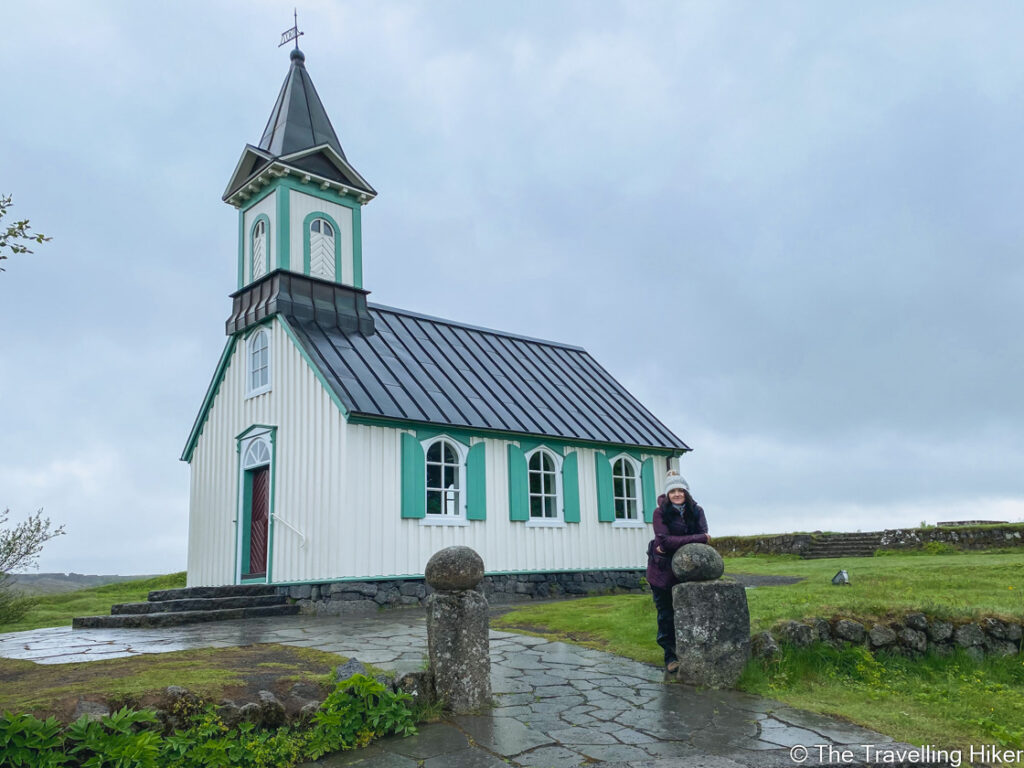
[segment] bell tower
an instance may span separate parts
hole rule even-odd
[[[222,199],[236,208],[239,216],[238,290],[279,269],[354,288],[362,289],[361,207],[376,196],[376,192],[350,164],[307,71],[304,54],[297,47],[290,52],[290,67],[258,146],[246,145]]]

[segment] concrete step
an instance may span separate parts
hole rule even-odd
[[[111,606],[111,615],[140,614],[150,614],[166,612],[211,611],[227,609],[257,607],[287,604],[287,596],[278,594],[206,598],[167,599],[149,602],[118,604]]]
[[[194,623],[278,616],[295,615],[299,613],[299,605],[291,604],[254,607],[195,611],[161,612],[142,614],[122,614],[103,616],[80,617],[73,619],[73,629],[100,628],[138,628],[174,626]]]
[[[202,598],[215,598],[272,595],[277,593],[277,589],[274,585],[258,584],[243,584],[212,587],[197,587],[177,589],[151,591],[148,595],[148,600],[152,602],[157,601]]]

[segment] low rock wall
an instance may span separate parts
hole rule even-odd
[[[913,549],[920,548],[931,542],[945,543],[960,549],[985,549],[1024,546],[1024,524],[1009,524],[979,527],[963,526],[898,529],[888,529],[880,532],[882,549]],[[721,555],[734,557],[752,554],[785,554],[802,555],[810,546],[814,539],[826,539],[833,534],[825,533],[803,533],[754,536],[728,536],[712,538],[712,544]]]
[[[278,593],[286,595],[300,605],[301,612],[322,615],[356,615],[374,612],[380,608],[412,606],[425,606],[426,598],[434,590],[421,579],[410,578],[401,580],[369,580],[357,582],[313,583],[278,587]],[[504,603],[570,596],[582,596],[607,593],[614,591],[639,592],[644,590],[643,570],[616,571],[560,572],[487,575],[479,587],[490,603]]]
[[[801,622],[789,621],[781,623],[770,632],[762,632],[751,639],[754,656],[771,657],[779,652],[779,642],[801,647],[820,641],[839,646],[852,644],[866,646],[871,652],[888,651],[913,656],[931,652],[946,656],[959,648],[978,660],[989,654],[1005,656],[1021,654],[1024,625],[991,617],[983,618],[979,621],[958,623],[913,611],[898,619],[884,623],[864,622],[848,618],[831,619],[817,618]]]

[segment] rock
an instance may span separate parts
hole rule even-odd
[[[165,687],[165,693],[168,699],[173,702],[173,701],[189,694],[188,690],[180,686],[173,685]]]
[[[744,587],[740,583],[725,581],[691,581],[675,585],[672,590],[676,632],[676,644],[679,663],[678,678],[685,683],[716,688],[730,687],[735,685],[750,655],[750,627],[748,606]]]
[[[305,723],[311,721],[320,708],[320,702],[314,701],[310,701],[301,708],[298,714],[298,718],[300,721]]]
[[[868,633],[868,638],[872,648],[878,648],[890,646],[897,642],[897,635],[892,629],[883,625],[875,624]]]
[[[953,651],[953,647],[951,643],[945,642],[929,642],[928,647],[928,651],[936,655],[944,657],[952,655]]]
[[[995,639],[990,637],[986,639],[984,648],[987,654],[999,656],[1013,656],[1018,654],[1020,649],[1016,643],[1011,641]]]
[[[238,715],[240,722],[247,722],[258,726],[261,721],[261,709],[260,705],[254,702],[248,702],[240,707]]]
[[[828,621],[822,618],[814,618],[812,623],[816,636],[817,640],[824,642],[831,640],[831,628]]]
[[[939,620],[933,620],[928,626],[927,630],[928,639],[936,643],[941,643],[950,639],[953,635],[954,627],[951,622]]]
[[[428,651],[436,695],[450,711],[457,713],[468,713],[477,711],[489,705],[491,698],[488,607],[487,599],[479,592],[469,589],[458,591],[437,592],[426,598],[428,645]],[[472,554],[479,562],[479,556],[468,548],[460,547]],[[479,570],[482,577],[482,560]],[[435,587],[436,582],[428,575]]]
[[[428,670],[405,673],[397,678],[394,685],[396,691],[409,694],[419,703],[432,703],[435,699],[434,686],[432,673]]]
[[[75,720],[85,716],[89,721],[96,722],[111,714],[109,706],[102,702],[89,701],[84,699],[79,699],[73,716]]]
[[[923,654],[927,648],[927,636],[924,632],[911,628],[908,626],[898,633],[900,644],[904,647],[914,652]]]
[[[857,644],[863,643],[865,638],[866,632],[864,625],[858,622],[847,619],[840,619],[834,623],[833,630],[834,634],[837,638]]]
[[[425,569],[426,582],[437,590],[449,591],[473,589],[484,577],[484,565],[481,557],[471,548],[464,546],[451,546],[438,551],[429,560]]]
[[[998,640],[1017,641],[1021,640],[1021,630],[1020,625],[1002,621],[994,618],[989,617],[981,620],[981,627],[989,636]]]
[[[984,659],[984,650],[978,646],[972,646],[964,648],[965,654],[975,662],[980,664]]]
[[[927,617],[921,612],[907,614],[904,618],[904,622],[907,627],[918,632],[926,632],[928,625]]]
[[[714,548],[706,544],[694,543],[685,545],[677,550],[673,556],[671,564],[673,572],[680,582],[710,581],[719,579],[724,572],[724,564],[721,556]]]
[[[217,714],[228,728],[233,728],[239,724],[243,719],[241,709],[234,701],[228,700],[223,700],[217,709]]]
[[[260,710],[259,720],[261,725],[266,728],[277,728],[281,726],[285,723],[286,717],[285,709],[281,703],[272,692],[265,690],[258,691],[259,708]]]
[[[985,643],[985,635],[981,628],[975,624],[964,624],[955,629],[953,635],[953,640],[956,645],[963,648],[969,648],[981,646]]]
[[[312,589],[311,585],[307,584],[302,585],[297,585],[289,587],[289,596],[294,599],[302,599],[307,600],[311,597]]]
[[[363,675],[368,675],[368,671],[365,665],[360,662],[355,658],[351,658],[343,664],[339,665],[336,669],[334,678],[337,683],[348,679],[354,675],[358,674]]]
[[[776,630],[780,640],[796,647],[806,647],[812,644],[816,638],[814,629],[811,626],[794,621],[787,621],[778,626]]]
[[[781,654],[781,650],[770,632],[764,631],[754,636],[751,640],[751,652],[754,657],[765,659],[772,659],[776,658]]]

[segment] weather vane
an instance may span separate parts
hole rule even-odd
[[[297,9],[294,9],[294,26],[282,33],[281,40],[278,47],[280,47],[295,39],[295,49],[298,50],[298,37],[304,34],[303,32],[299,31],[297,24]]]

